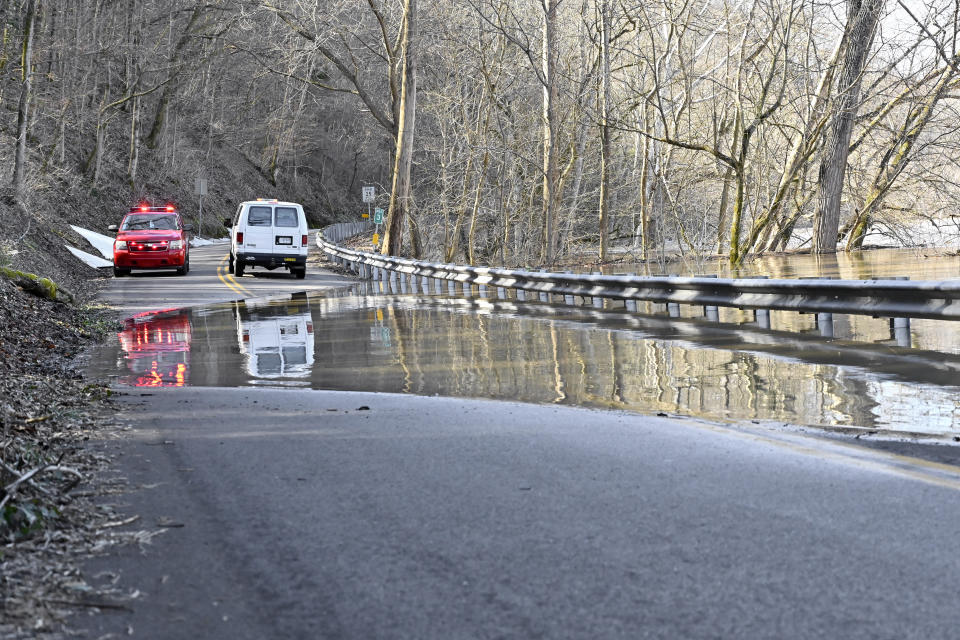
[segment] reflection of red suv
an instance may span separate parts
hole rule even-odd
[[[134,208],[125,216],[120,226],[110,225],[109,230],[118,232],[114,245],[114,275],[118,277],[128,275],[132,269],[162,269],[175,268],[178,275],[186,275],[189,270],[189,250],[185,232],[192,230],[192,226],[183,222],[180,215],[173,206],[153,207],[143,205]]]
[[[189,380],[190,351],[192,334],[189,311],[173,309],[139,314],[125,320],[123,330],[118,336],[131,375],[121,379],[123,383],[138,386],[184,386]]]

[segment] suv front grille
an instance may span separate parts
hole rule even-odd
[[[146,252],[167,251],[168,247],[168,241],[164,240],[165,241],[149,242],[132,241],[128,243],[128,250],[132,252]]]

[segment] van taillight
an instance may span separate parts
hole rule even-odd
[[[312,334],[313,332],[313,324],[309,321],[306,325],[306,330],[308,334]]]
[[[244,236],[243,232],[237,232],[236,236],[236,240],[238,244],[242,244],[243,242],[243,236]]]
[[[304,234],[303,236],[302,234],[302,246],[307,246],[308,242],[308,235]]]

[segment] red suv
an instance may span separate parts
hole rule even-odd
[[[114,259],[113,274],[117,277],[128,275],[132,269],[176,269],[177,275],[186,275],[189,270],[189,248],[185,232],[192,230],[192,225],[184,224],[178,211],[173,206],[155,207],[141,205],[131,209],[120,225],[110,225],[107,229],[117,233],[113,251]]]

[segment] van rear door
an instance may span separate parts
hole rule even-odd
[[[274,255],[291,256],[296,256],[300,253],[301,243],[301,233],[298,208],[291,206],[276,205],[274,212],[274,240],[273,251]]]
[[[244,241],[245,253],[272,254],[274,242],[273,231],[273,207],[269,205],[259,205],[252,205],[248,208]]]

